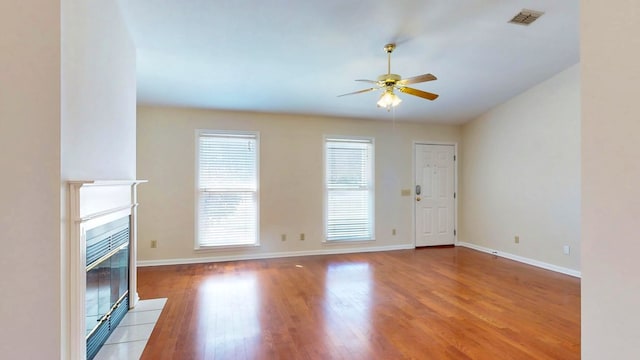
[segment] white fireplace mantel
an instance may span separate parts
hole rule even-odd
[[[136,275],[137,233],[137,185],[147,182],[146,180],[78,180],[68,181],[69,191],[69,231],[70,237],[69,250],[69,287],[70,291],[69,296],[70,308],[69,312],[70,328],[70,337],[69,351],[70,359],[86,360],[85,320],[86,312],[85,306],[86,276],[86,230],[102,225],[119,218],[130,215],[130,236],[131,242],[129,248],[130,257],[129,272],[129,290],[130,308],[134,308],[138,300]]]

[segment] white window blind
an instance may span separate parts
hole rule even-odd
[[[373,183],[373,139],[356,139],[326,138],[325,145],[326,172],[325,176],[326,180],[325,189],[326,199],[325,231],[327,240],[372,240],[374,236],[373,196],[374,192]]]
[[[257,244],[258,204],[258,136],[254,133],[223,133],[200,131],[198,135],[198,203],[197,226],[197,247],[207,247]]]

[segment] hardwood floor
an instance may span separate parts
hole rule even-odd
[[[468,249],[451,247],[385,252],[140,268],[138,272],[139,293],[142,299],[167,297],[168,301],[141,359],[563,359],[580,359],[580,280]]]

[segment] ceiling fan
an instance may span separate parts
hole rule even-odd
[[[394,92],[394,88],[402,92],[429,100],[435,100],[439,95],[433,93],[427,92],[406,86],[406,85],[436,80],[437,78],[431,74],[425,74],[403,79],[399,74],[392,74],[390,70],[391,54],[397,46],[392,43],[385,45],[384,49],[388,56],[388,69],[387,74],[380,75],[376,80],[357,79],[356,81],[371,83],[377,86],[370,88],[340,95],[338,97],[369,92],[375,90],[382,90],[383,92],[377,103],[378,107],[386,108],[388,112],[393,107],[397,106],[402,101]]]

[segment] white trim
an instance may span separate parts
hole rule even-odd
[[[401,245],[385,246],[359,248],[325,249],[320,250],[304,251],[279,252],[248,254],[196,258],[167,259],[163,260],[139,260],[137,263],[138,267],[158,266],[169,265],[193,264],[202,263],[219,262],[249,260],[306,256],[326,255],[355,253],[376,252],[403,250],[409,250],[414,249],[414,244],[405,244]]]
[[[458,186],[458,165],[459,161],[458,150],[458,142],[448,142],[422,141],[414,140],[412,147],[412,187],[411,191],[414,195],[416,186],[415,182],[416,180],[416,145],[439,145],[454,146],[454,155],[455,159],[454,164],[454,191],[456,195],[454,199],[454,228],[455,232],[454,239],[454,245],[458,244],[458,233],[459,235],[458,226],[458,200],[460,197]],[[416,223],[415,219],[416,215],[415,210],[415,201],[412,201],[412,224],[411,228],[414,247],[416,243],[416,228],[415,230]]]
[[[108,186],[129,185],[137,185],[143,183],[147,183],[149,180],[70,180],[66,183],[80,187],[85,186]]]
[[[350,244],[354,245],[357,244],[363,244],[374,243],[377,241],[374,239],[367,239],[347,240],[349,239],[343,240],[326,240],[326,239],[322,241],[321,242],[322,245],[331,246],[337,246]]]
[[[581,278],[581,273],[580,271],[567,268],[524,257],[517,255],[496,250],[488,248],[474,244],[465,242],[457,242],[456,246],[466,247],[475,250],[498,256],[519,262],[552,271],[568,275],[579,278]]]
[[[94,213],[81,218],[74,219],[74,221],[79,222],[87,222],[99,218],[104,218],[109,215],[116,214],[120,212],[132,209],[133,207],[137,207],[139,205],[135,203],[127,205]],[[127,214],[127,216],[129,215],[131,214]]]
[[[142,183],[148,181],[138,182],[132,184],[130,191],[132,207],[131,206],[130,229],[129,264],[129,269],[130,273],[129,278],[129,308],[131,309],[135,307],[140,299],[137,291],[137,245],[138,241],[137,236],[138,228],[137,221],[138,217],[137,212],[139,206],[137,196],[137,186]]]
[[[204,246],[194,249],[194,251],[200,253],[212,252],[230,250],[236,250],[247,249],[258,248],[262,245],[258,244],[238,244],[236,245],[222,245]]]

